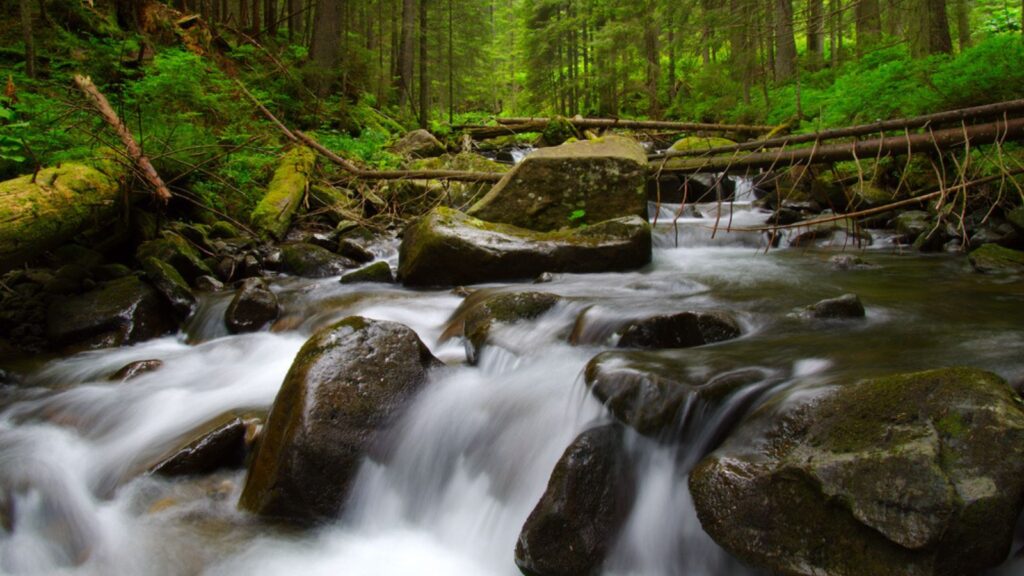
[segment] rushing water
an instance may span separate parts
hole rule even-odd
[[[877,233],[873,245],[858,251],[870,268],[834,271],[827,260],[849,244],[842,234],[797,248],[767,251],[764,234],[724,230],[760,223],[768,216],[750,206],[750,191],[741,185],[736,205],[660,206],[654,263],[642,271],[622,274],[556,275],[549,284],[519,286],[568,296],[569,301],[533,322],[501,329],[476,368],[465,365],[461,343],[441,340],[442,329],[462,299],[450,293],[286,278],[275,282],[291,331],[228,336],[220,319],[227,303],[226,295],[207,295],[187,333],[120,349],[85,353],[45,364],[18,387],[0,390],[0,485],[10,489],[1,499],[14,530],[0,530],[0,572],[7,574],[516,575],[512,552],[521,526],[543,491],[555,462],[577,433],[609,417],[582,385],[580,373],[591,357],[614,344],[614,327],[624,319],[652,313],[714,308],[733,310],[745,329],[740,339],[703,348],[652,353],[654,358],[697,375],[756,367],[764,376],[713,411],[695,411],[677,444],[665,445],[633,434],[625,438],[636,469],[638,499],[605,566],[608,575],[732,575],[746,572],[702,532],[685,483],[689,468],[718,441],[725,425],[753,402],[792,387],[814,387],[883,373],[965,364],[992,370],[1013,382],[1024,379],[1024,336],[1020,314],[1024,300],[1019,282],[971,273],[964,256],[905,254]],[[302,342],[319,327],[353,314],[406,323],[453,369],[438,372],[402,418],[387,462],[363,464],[345,517],[314,532],[297,532],[261,523],[234,508],[245,473],[227,472],[200,479],[170,480],[139,474],[184,432],[229,410],[267,409]],[[859,293],[868,310],[864,322],[808,322],[792,312],[799,307],[847,292]],[[108,376],[126,363],[155,357],[166,365],[127,383],[109,382]],[[574,327],[585,343],[573,347],[566,342]],[[395,263],[394,245],[377,247]]]

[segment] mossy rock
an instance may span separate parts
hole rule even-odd
[[[416,179],[392,181],[386,184],[382,193],[392,198],[394,203],[404,214],[418,216],[435,206],[442,205],[464,210],[481,198],[491,189],[492,184],[484,182],[480,183]],[[408,170],[448,170],[499,173],[506,173],[509,168],[474,153],[462,152],[458,154],[445,154],[437,157],[414,160],[405,165]]]
[[[1006,219],[1019,234],[1024,234],[1024,206],[1018,207],[1006,213]]]
[[[165,232],[162,238],[145,242],[136,249],[135,259],[140,263],[144,263],[150,258],[154,258],[173,267],[189,284],[193,283],[197,277],[205,275],[213,275],[212,271],[204,262],[195,248],[184,238],[172,232]]]
[[[850,293],[834,298],[822,300],[805,308],[801,313],[804,317],[819,319],[843,319],[864,318],[866,314],[865,308],[857,295]]]
[[[391,151],[398,155],[411,158],[428,158],[442,155],[446,151],[444,145],[428,131],[423,129],[419,129],[408,133],[391,147]]]
[[[994,244],[986,244],[975,250],[969,254],[969,260],[973,268],[979,272],[986,273],[1010,273],[1015,274],[1024,273],[1024,252],[1007,248]]]
[[[47,313],[47,332],[51,341],[56,345],[90,348],[102,348],[136,343],[162,335],[174,329],[176,325],[164,300],[152,287],[135,276],[129,276],[107,283],[82,295],[54,300]]]
[[[349,269],[356,268],[358,264],[349,259],[316,245],[307,243],[289,243],[281,246],[281,267],[282,271],[302,277],[317,278],[323,278],[340,275]]]
[[[611,220],[581,229],[542,233],[503,224],[486,222],[447,208],[437,208],[407,227],[400,247],[398,276],[403,283],[410,286],[451,286],[495,281],[533,278],[544,272],[574,272],[579,273],[632,270],[646,265],[651,260],[651,230],[648,223],[636,216]]]
[[[280,240],[284,238],[308,188],[316,159],[316,153],[306,147],[296,147],[285,154],[276,170],[264,196],[250,215],[250,222],[258,234],[265,239],[273,239]]]
[[[183,320],[189,317],[195,309],[197,303],[196,298],[188,284],[175,268],[169,264],[156,258],[150,257],[143,262],[143,268],[149,281],[164,298],[179,319]]]
[[[89,166],[69,163],[56,168],[44,168],[34,175],[27,175],[0,183],[0,273],[23,263],[47,250],[57,247],[91,227],[114,220],[121,197],[117,179]]]
[[[346,274],[341,277],[340,283],[344,284],[365,283],[395,283],[395,278],[390,265],[384,261],[380,261],[355,271]]]
[[[557,463],[542,497],[527,519],[519,536],[515,552],[515,562],[523,574],[543,576],[578,576],[596,574],[610,551],[632,507],[635,496],[635,481],[632,462],[624,445],[621,428],[612,423],[584,431],[570,445]]]
[[[745,421],[727,442],[694,469],[689,482],[701,526],[722,546],[757,569],[792,575],[865,576],[900,574],[907,576],[977,574],[1002,562],[1010,551],[1016,522],[1024,502],[1024,415],[1019,398],[1007,383],[994,374],[971,368],[948,368],[879,378],[842,385],[817,398],[768,403]]]
[[[559,296],[541,292],[512,292],[496,293],[489,291],[479,291],[469,296],[454,314],[452,322],[460,324],[469,363],[476,364],[485,346],[492,344],[491,333],[496,324],[510,325],[534,319],[547,312],[562,300]]]
[[[677,140],[669,149],[673,151],[704,151],[720,147],[735,146],[736,142],[725,138],[717,137],[689,136]]]
[[[339,516],[360,466],[367,456],[374,456],[373,449],[427,380],[429,371],[441,364],[411,329],[396,323],[351,317],[316,332],[305,344],[296,357],[275,400],[257,452],[253,458],[239,504],[243,508],[263,516],[304,524],[333,520]]]
[[[646,186],[648,163],[643,149],[635,140],[617,136],[609,136],[596,140],[580,141],[534,151],[518,164],[467,212],[474,217],[493,222],[508,224],[531,230],[548,231],[634,215],[646,218],[647,205]]]
[[[581,136],[569,119],[562,117],[552,117],[543,129],[541,133],[540,142],[543,146],[557,146]]]

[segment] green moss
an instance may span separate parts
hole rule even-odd
[[[977,271],[985,273],[1019,273],[1024,272],[1024,252],[1010,249],[994,244],[986,244],[969,254],[969,260],[971,264]]]
[[[711,137],[691,136],[680,139],[671,146],[671,150],[676,151],[708,150],[720,147],[733,146],[737,143],[728,139],[717,137]]]
[[[251,214],[250,221],[259,234],[266,239],[283,239],[300,204],[302,198],[308,186],[316,158],[315,152],[307,148],[299,147],[291,150],[282,158],[280,164],[267,188],[267,192]]]

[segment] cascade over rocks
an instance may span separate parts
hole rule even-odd
[[[1010,550],[1016,521],[1024,502],[1024,409],[1008,384],[991,373],[969,368],[949,368],[873,379],[840,386],[821,397],[788,407],[779,415],[771,404],[752,415],[717,451],[697,465],[689,481],[698,515],[705,530],[722,546],[754,567],[784,574],[816,576],[949,575],[976,574],[1003,561]]]
[[[249,444],[246,440],[255,436],[255,430],[260,424],[260,419],[251,414],[246,415],[230,412],[217,417],[184,435],[182,440],[165,452],[151,468],[152,473],[163,476],[172,477],[205,474],[224,468],[237,468],[242,466],[248,453]]]
[[[632,506],[634,489],[631,464],[623,445],[621,428],[613,423],[583,431],[568,447],[555,467],[543,496],[528,518],[520,534],[515,551],[515,563],[526,576],[584,576],[596,573],[601,566]]]
[[[604,352],[594,357],[587,365],[585,371],[585,382],[593,396],[607,408],[615,419],[646,436],[662,437],[683,431],[690,422],[691,416],[706,407],[717,408],[730,395],[745,387],[765,380],[766,375],[762,370],[752,369],[724,371],[712,376],[700,376],[687,372],[687,365],[669,357],[657,356],[643,352]],[[738,418],[749,404],[740,403],[731,418]],[[721,426],[724,435],[729,426]],[[749,399],[753,401],[758,395],[751,395]]]
[[[491,191],[467,211],[472,217],[538,231],[551,231],[582,223],[593,224],[611,219],[632,216],[646,217],[646,180],[648,163],[643,148],[632,139],[616,136],[606,136],[597,140],[580,141],[534,151],[493,187]]]
[[[257,452],[253,459],[239,505],[259,515],[303,524],[334,518],[341,510],[363,458],[370,454],[399,414],[427,380],[429,369],[442,365],[410,328],[396,323],[350,317],[315,333],[300,350],[275,400]]]
[[[533,278],[544,272],[572,272],[576,273],[621,271],[639,268],[651,261],[651,230],[649,225],[638,216],[610,220],[580,229],[541,233],[506,225],[486,222],[440,206],[406,228],[400,249],[398,277],[406,286],[447,286]]]
[[[456,333],[461,333],[465,340],[465,345],[468,363],[475,365],[478,361],[483,348],[491,343],[491,331],[495,324],[513,324],[522,321],[535,319],[551,309],[562,300],[560,296],[539,292],[508,292],[478,291],[467,298],[454,313],[442,338],[450,337]]]

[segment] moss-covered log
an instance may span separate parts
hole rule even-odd
[[[283,239],[308,187],[316,157],[313,151],[304,147],[297,147],[285,154],[270,183],[264,196],[252,213],[250,219],[253,226],[260,235],[266,238]]]
[[[116,214],[116,207],[119,200],[119,188],[117,180],[92,167],[79,164],[66,164],[58,168],[45,168],[34,176],[28,175],[0,183],[0,272],[19,265],[43,251],[57,246],[92,226],[110,223]]]

